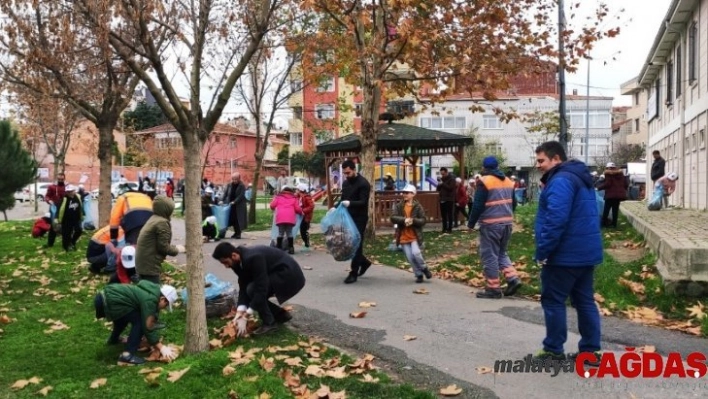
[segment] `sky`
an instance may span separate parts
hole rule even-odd
[[[613,0],[608,2],[611,8],[610,16],[616,16],[620,19],[611,18],[602,24],[608,28],[620,26],[620,33],[617,37],[605,39],[597,44],[591,53],[594,60],[590,62],[590,95],[614,97],[613,106],[631,105],[631,97],[621,95],[619,88],[621,84],[638,75],[645,63],[659,29],[672,0]],[[577,72],[573,74],[566,74],[567,92],[577,89],[579,95],[585,95],[587,88],[587,76],[588,70],[587,61],[583,60]],[[587,3],[590,10],[594,6],[592,1],[582,0],[581,9]],[[625,11],[617,13],[622,7]]]

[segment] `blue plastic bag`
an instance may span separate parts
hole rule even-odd
[[[336,261],[347,261],[354,257],[361,242],[361,237],[354,222],[346,208],[341,203],[336,209],[329,211],[320,224],[325,237],[325,244],[329,253],[333,256]]]
[[[598,191],[595,191],[597,204],[598,210],[598,216],[600,219],[602,215],[604,210],[605,201]]]
[[[95,225],[93,221],[92,213],[91,209],[92,205],[91,206],[92,202],[91,197],[87,196],[82,204],[84,214],[84,218],[82,226],[84,230],[92,231],[96,229]]]
[[[654,190],[651,201],[648,204],[648,210],[652,211],[661,209],[663,204],[664,187],[660,183],[660,185],[654,187]]]
[[[212,273],[207,273],[205,277],[206,286],[205,291],[205,300],[211,300],[229,292],[232,291],[232,286],[231,282],[221,280]],[[187,291],[185,287],[181,293],[182,299],[187,303]]]
[[[116,256],[112,251],[106,250],[107,256],[107,263],[105,268],[104,271],[110,273],[115,272],[116,268]],[[118,244],[116,248],[121,249],[126,246],[126,243],[124,237],[118,241]]]
[[[514,193],[517,204],[521,205],[525,204],[526,194],[526,188],[515,188]]]
[[[276,224],[276,219],[277,209],[273,214],[273,218],[271,232],[271,240],[275,240],[279,234],[279,230]],[[297,237],[299,232],[301,223],[303,219],[303,215],[296,214],[296,224],[294,225],[292,234],[293,238]]]
[[[217,222],[219,229],[219,237],[222,238],[225,236],[229,223],[229,219],[231,206],[229,203],[225,205],[211,205],[212,214],[216,217]]]

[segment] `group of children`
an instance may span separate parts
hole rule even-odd
[[[62,240],[62,246],[65,251],[72,251],[76,250],[76,244],[83,232],[82,224],[85,217],[82,196],[77,194],[77,187],[70,184],[62,187],[63,190],[56,203],[50,203],[50,212],[48,212],[42,217],[36,220],[32,229],[32,236],[39,239],[49,232],[49,237],[46,247],[53,247],[55,235],[61,234]]]

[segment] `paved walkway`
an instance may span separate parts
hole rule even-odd
[[[485,300],[475,299],[468,286],[434,279],[425,284],[415,284],[410,273],[391,267],[375,266],[355,284],[343,285],[347,263],[335,261],[321,250],[307,253],[298,252],[295,257],[305,269],[307,285],[291,302],[295,307],[292,326],[305,334],[319,336],[340,347],[371,353],[393,365],[396,372],[414,383],[426,385],[436,390],[451,383],[457,383],[464,387],[462,398],[550,398],[554,397],[627,398],[705,397],[708,393],[708,380],[661,380],[663,386],[652,380],[602,379],[584,380],[574,374],[562,374],[554,378],[547,374],[479,374],[477,367],[493,367],[495,360],[516,360],[538,351],[545,333],[540,303],[519,299]],[[626,346],[654,345],[660,353],[705,351],[705,340],[678,333],[647,327],[616,318],[603,318],[603,348],[618,352]],[[203,246],[207,271],[234,283],[237,276],[211,259],[214,243]],[[231,240],[236,245],[268,244],[269,232],[246,232],[241,240]],[[566,351],[575,351],[579,337],[574,313],[569,312],[570,331]],[[360,301],[376,302],[377,306],[369,309],[365,318],[355,319],[349,317],[349,313],[357,310]],[[173,223],[175,242],[182,242],[184,235],[184,224],[179,220]],[[413,289],[425,287],[430,293],[426,295],[413,294]],[[403,335],[415,335],[417,340],[404,341]],[[183,257],[176,261],[184,263]]]
[[[664,209],[659,211],[649,211],[645,202],[628,201],[621,204],[621,212],[625,214],[630,222],[639,233],[643,234],[650,247],[657,255],[659,260],[657,267],[663,278],[667,288],[679,294],[697,296],[708,295],[708,213],[702,211],[673,208]]]

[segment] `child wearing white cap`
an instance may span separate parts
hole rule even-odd
[[[118,360],[118,365],[137,365],[145,363],[145,359],[135,356],[143,336],[145,336],[149,344],[160,351],[162,357],[171,360],[177,357],[171,347],[161,345],[156,326],[156,316],[161,309],[169,308],[170,312],[178,297],[176,289],[169,285],[160,286],[147,280],[143,280],[135,284],[110,284],[96,294],[94,301],[95,314],[97,319],[104,318],[113,322],[113,328],[107,344],[114,345],[122,343],[120,335],[130,323],[131,327],[126,344],[126,351],[121,354]]]
[[[402,188],[404,199],[395,206],[390,220],[396,227],[396,244],[401,246],[408,261],[411,265],[416,278],[416,283],[423,283],[423,275],[428,279],[432,278],[432,274],[426,265],[420,248],[423,242],[423,236],[422,229],[426,222],[425,213],[423,208],[415,198],[416,192],[416,187],[410,184]]]
[[[218,241],[219,240],[218,236],[219,228],[216,216],[208,216],[203,220],[202,227],[202,234],[204,243],[210,240]]]

